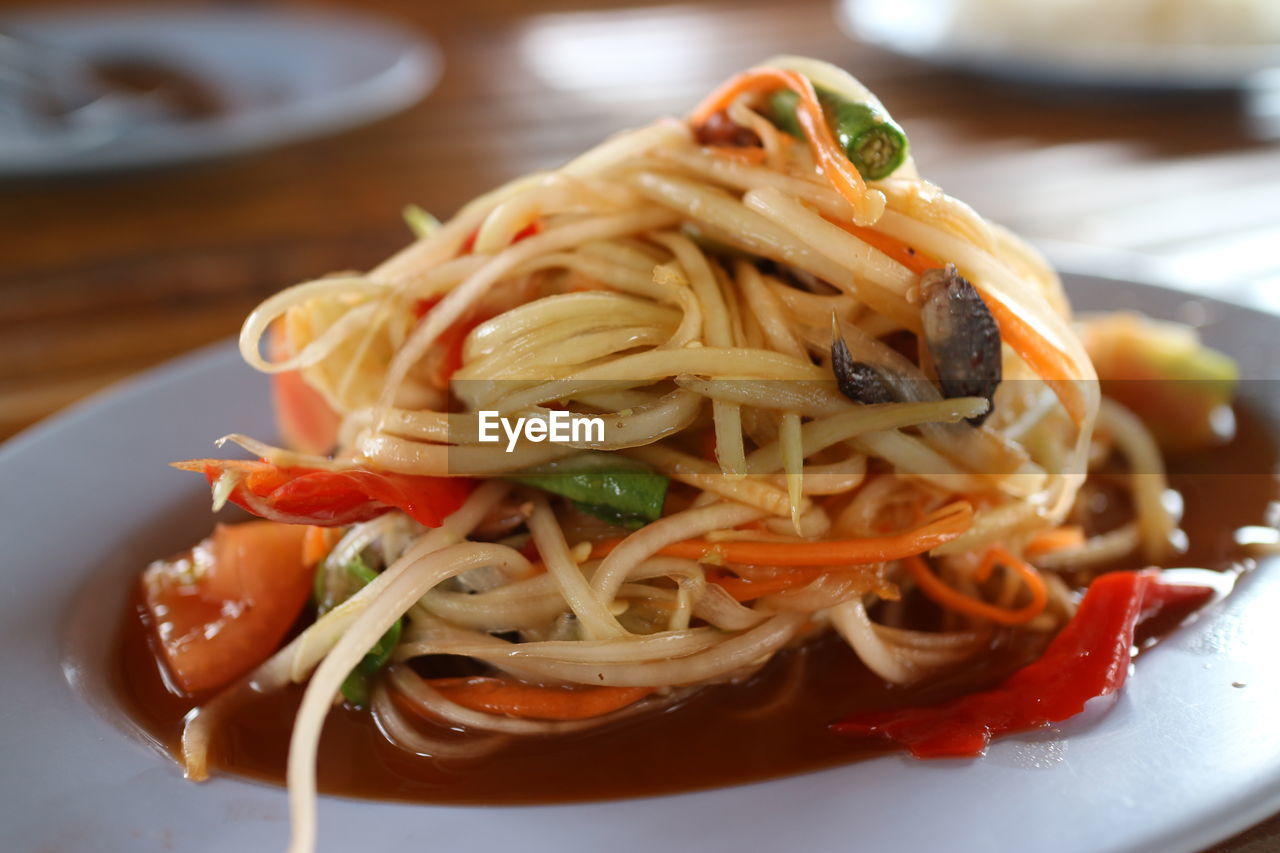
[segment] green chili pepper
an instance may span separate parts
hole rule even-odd
[[[804,133],[796,114],[799,101],[799,95],[791,89],[781,89],[774,92],[769,98],[769,108],[773,122],[782,130],[790,135],[803,140]]]
[[[670,480],[663,475],[640,466],[628,467],[605,454],[584,453],[573,457],[544,465],[506,478],[515,482],[536,487],[570,499],[578,509],[618,526],[636,528],[659,519]]]
[[[904,162],[909,149],[907,137],[900,127],[889,117],[867,104],[846,99],[826,89],[815,88],[837,141],[850,161],[865,179],[874,180],[888,176]],[[773,122],[784,132],[801,139],[805,136],[796,114],[800,96],[787,88],[773,93],[769,100],[769,109]]]
[[[887,116],[883,116],[866,104],[845,101],[835,106],[832,124],[838,142],[850,160],[865,178],[874,180],[886,177],[898,168],[905,159],[908,149],[907,139],[901,128]]]
[[[378,576],[370,567],[358,557],[340,567],[330,567],[325,560],[317,567],[313,589],[313,601],[320,617],[337,607]],[[345,700],[358,707],[366,707],[369,703],[372,678],[388,661],[400,639],[403,619],[398,619],[360,661],[344,681],[341,689]]]
[[[398,619],[356,666],[343,682],[341,690],[348,702],[357,707],[369,707],[372,679],[380,669],[387,664],[401,636],[403,619]]]

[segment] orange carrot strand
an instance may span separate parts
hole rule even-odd
[[[812,83],[799,73],[776,68],[760,67],[737,74],[716,90],[693,111],[689,120],[697,125],[744,93],[763,93],[787,87],[800,96],[796,114],[815,160],[833,188],[853,206],[856,219],[869,219],[868,190],[861,177],[835,142]],[[1072,380],[1075,373],[1070,357],[1032,328],[1013,311],[987,292],[984,297],[1005,341],[1057,395],[1077,426],[1084,422],[1087,408],[1083,393]],[[918,260],[912,257],[910,247],[863,226],[856,226],[862,231],[850,231],[918,273],[942,264],[923,256]]]
[[[1078,389],[1072,381],[1076,372],[1069,357],[1032,328],[1019,316],[987,291],[982,297],[1000,329],[1002,340],[1008,343],[1042,380],[1051,387],[1077,425],[1084,421],[1085,403]],[[895,238],[874,229],[830,219],[833,223],[917,274],[944,267],[943,263]]]
[[[448,700],[471,710],[530,719],[561,721],[589,719],[619,710],[653,693],[656,688],[648,687],[579,686],[566,685],[550,686],[529,684],[512,680],[482,676],[428,679],[427,683]]]
[[[723,570],[708,571],[707,580],[723,588],[731,597],[740,602],[750,601],[764,596],[805,586],[828,572],[827,568],[817,567],[778,567],[761,576],[742,577]]]
[[[1053,391],[1077,426],[1083,423],[1086,412],[1085,399],[1075,380],[1076,372],[1069,356],[1036,331],[1006,305],[988,296],[984,299],[1000,330],[1002,338]]]
[[[328,554],[336,544],[341,535],[340,531],[333,528],[310,525],[306,529],[303,539],[303,562],[305,566],[313,567],[319,564]]]
[[[911,556],[903,561],[903,565],[926,596],[942,607],[992,621],[1004,625],[1018,625],[1032,620],[1046,608],[1048,597],[1047,588],[1036,569],[1015,557],[1002,547],[995,544],[989,548],[978,571],[977,578],[982,580],[989,576],[997,563],[1017,573],[1026,585],[1032,597],[1026,605],[1012,610],[999,607],[966,595],[954,589],[938,577],[919,556]]]
[[[824,218],[871,246],[918,275],[930,270],[945,267],[942,262],[896,238],[870,227],[861,226],[828,217]]]
[[[803,75],[797,72],[773,67],[757,67],[737,74],[707,97],[690,115],[691,123],[699,126],[713,114],[727,107],[740,95],[746,93],[764,93],[784,88],[794,91],[800,97],[795,113],[815,161],[834,189],[852,205],[856,218],[864,221],[872,218],[867,189],[859,173],[835,141],[812,83]]]
[[[669,544],[658,551],[663,555],[711,562],[769,566],[850,566],[894,560],[926,552],[959,536],[972,525],[972,506],[964,502],[955,502],[936,511],[915,529],[889,536],[842,540],[781,542],[733,540],[714,542],[703,539],[692,539]],[[605,556],[623,540],[613,539],[596,543],[592,552],[593,559]]]
[[[1067,525],[1041,531],[1030,540],[1023,550],[1023,554],[1027,559],[1031,559],[1064,549],[1082,546],[1085,542],[1084,530],[1079,525]]]
[[[755,146],[708,146],[707,149],[716,155],[735,160],[751,165],[758,165],[765,161],[767,154],[763,148]]]

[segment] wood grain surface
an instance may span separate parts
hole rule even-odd
[[[984,213],[1032,238],[1064,262],[1171,279],[1208,292],[1280,307],[1280,150],[1264,138],[1249,98],[1239,94],[1160,95],[1056,89],[980,78],[898,57],[852,41],[840,30],[828,0],[712,0],[668,5],[586,2],[376,0],[359,6],[397,19],[439,44],[445,74],[435,92],[400,115],[342,135],[198,166],[60,181],[12,181],[0,187],[0,439],[119,379],[236,331],[244,314],[266,295],[291,283],[335,270],[368,268],[409,239],[399,211],[411,201],[443,217],[484,189],[524,172],[557,164],[616,130],[686,110],[725,75],[777,52],[804,53],[840,63],[874,89],[909,133],[921,172]],[[1280,849],[1280,821],[1273,821],[1216,850],[1249,853]]]

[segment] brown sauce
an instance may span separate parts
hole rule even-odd
[[[320,791],[351,796],[446,803],[486,804],[578,801],[661,794],[750,782],[832,766],[884,751],[884,746],[829,733],[827,723],[854,711],[937,702],[994,684],[1039,653],[1039,643],[1008,631],[997,636],[991,653],[925,686],[906,688],[887,685],[870,673],[838,638],[829,636],[780,654],[748,682],[706,688],[681,705],[659,713],[568,736],[516,739],[487,757],[445,763],[405,753],[386,741],[365,712],[336,708],[328,718],[319,750],[318,775]],[[1244,560],[1232,537],[1238,526],[1266,523],[1268,506],[1277,496],[1277,453],[1270,424],[1242,408],[1235,440],[1224,447],[1175,459],[1170,463],[1171,483],[1184,496],[1188,551],[1172,560],[1173,565],[1229,570]],[[302,687],[256,698],[230,715],[215,738],[210,760],[217,770],[282,783],[290,732]],[[135,600],[122,622],[114,677],[122,703],[140,724],[171,751],[177,750],[184,715],[197,701],[171,691],[150,648],[147,628],[139,617]]]

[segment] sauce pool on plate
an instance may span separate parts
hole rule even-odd
[[[441,761],[406,753],[385,740],[367,712],[337,707],[327,719],[319,752],[318,781],[321,792],[371,798],[458,804],[523,804],[594,800],[673,793],[762,780],[836,765],[888,751],[888,744],[833,734],[826,725],[844,715],[863,710],[935,703],[993,685],[1038,655],[1044,641],[1005,630],[993,635],[991,652],[921,687],[891,687],[868,671],[841,639],[828,635],[778,655],[752,677],[740,683],[707,687],[673,708],[576,734],[512,739],[485,756]],[[1236,437],[1225,446],[1169,460],[1171,486],[1182,493],[1188,549],[1170,564],[1226,571],[1241,568],[1246,558],[1233,538],[1237,527],[1266,523],[1268,506],[1279,496],[1274,473],[1278,457],[1270,425],[1246,408],[1239,408]],[[114,681],[122,706],[160,744],[177,755],[184,716],[205,697],[186,696],[172,688],[154,654],[135,594],[123,619],[116,647]],[[303,685],[246,702],[229,714],[215,736],[211,757],[214,770],[283,784],[290,733]],[[1109,525],[1123,507],[1100,510]],[[1113,568],[1137,568],[1136,558]],[[1163,631],[1176,627],[1176,618],[1160,626]]]

